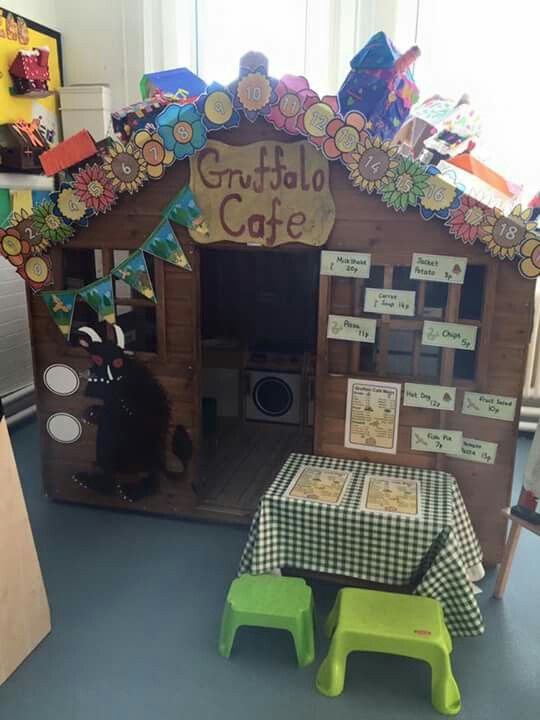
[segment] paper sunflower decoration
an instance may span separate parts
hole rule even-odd
[[[110,182],[115,190],[120,193],[125,192],[132,194],[138,191],[142,186],[148,177],[147,170],[147,164],[139,148],[133,142],[128,142],[125,146],[120,143],[115,142],[104,157],[103,165],[103,169],[107,178]]]
[[[372,137],[367,135],[363,141],[357,145],[355,150],[348,157],[346,165],[349,172],[349,177],[354,186],[366,191],[371,194],[374,190],[379,192],[380,186],[391,179],[391,174],[398,165],[398,161],[395,157],[398,151],[398,146],[394,145],[388,140],[383,142],[379,136]]]
[[[294,135],[301,133],[297,125],[298,117],[306,111],[309,106],[319,101],[319,95],[309,87],[307,79],[302,76],[286,75],[278,82],[276,88],[277,103],[273,105],[266,118],[276,129],[283,130],[289,134]]]
[[[336,119],[339,109],[338,99],[334,96],[325,96],[319,101],[310,103],[306,111],[298,116],[297,121],[297,126],[301,133],[313,144],[318,147],[321,147],[327,136],[327,127],[332,120]]]
[[[0,254],[8,260],[13,266],[18,267],[23,264],[24,260],[30,253],[30,244],[20,236],[19,230],[15,227],[4,229],[0,228]]]
[[[84,227],[88,226],[88,219],[95,214],[93,209],[87,206],[83,200],[76,193],[71,183],[62,183],[58,191],[50,194],[50,199],[55,205],[54,213],[60,217],[67,225],[71,225],[76,224]]]
[[[38,255],[43,253],[50,245],[49,241],[44,238],[36,229],[34,223],[33,215],[28,213],[24,208],[19,212],[15,212],[11,215],[10,222],[10,227],[16,230],[20,238],[28,242],[30,249],[30,253]]]
[[[254,69],[241,66],[239,79],[232,83],[229,88],[233,97],[233,105],[235,109],[242,110],[247,119],[253,123],[258,115],[267,116],[270,112],[272,107],[277,101],[276,89],[277,80],[268,76],[263,66]]]
[[[482,228],[480,239],[486,246],[486,252],[490,252],[493,257],[513,260],[518,252],[518,248],[530,240],[535,240],[536,223],[530,220],[532,213],[532,208],[521,209],[521,205],[516,205],[510,215],[505,216],[501,210],[494,208],[493,214],[487,217],[487,222]]]
[[[177,160],[193,155],[198,150],[205,146],[207,139],[206,131],[199,112],[194,104],[181,105],[177,104],[170,104],[157,116],[156,121],[159,135],[162,139],[165,149],[172,152]]]
[[[397,167],[388,173],[388,177],[381,186],[379,191],[387,205],[398,211],[404,212],[408,206],[416,206],[425,189],[428,178],[426,174],[426,166],[416,162],[411,158],[407,157],[401,157]]]
[[[365,129],[366,125],[366,121],[363,115],[358,112],[353,111],[348,113],[344,119],[337,117],[330,121],[326,127],[326,137],[323,141],[321,149],[324,155],[330,160],[339,159],[347,163],[351,158],[351,154],[355,149],[358,144],[364,141],[369,137]]]
[[[33,225],[36,230],[44,240],[51,244],[60,244],[64,243],[74,235],[74,230],[72,225],[68,225],[60,215],[54,212],[56,207],[53,201],[49,199],[44,201],[35,207],[33,211]]]
[[[175,156],[172,150],[167,150],[164,146],[163,138],[157,132],[151,133],[143,129],[134,134],[133,142],[141,151],[143,157],[147,164],[147,171],[149,178],[156,180],[161,179],[165,173],[165,169],[170,166],[175,162]]]
[[[481,234],[482,227],[486,222],[488,216],[493,215],[493,210],[468,195],[463,195],[461,199],[459,206],[449,211],[449,216],[445,224],[449,227],[450,234],[459,239],[466,244],[474,244]]]
[[[435,166],[429,165],[426,170],[427,179],[425,187],[422,194],[419,199],[419,207],[421,216],[427,221],[435,217],[446,220],[449,216],[449,212],[458,208],[460,204],[460,199],[463,193],[463,189],[448,181],[451,177],[445,178]]]
[[[29,285],[34,292],[38,292],[43,288],[53,283],[52,270],[52,263],[51,259],[47,254],[41,257],[35,256],[31,256],[25,259],[23,263],[17,268],[17,272]]]
[[[519,263],[518,267],[520,272],[525,278],[534,279],[540,276],[540,239],[536,237],[525,241],[519,249],[519,252],[523,259]]]
[[[106,177],[105,172],[99,164],[86,164],[74,177],[73,188],[75,195],[81,199],[87,207],[92,209],[95,214],[108,212],[117,200],[117,194],[110,180]]]
[[[217,82],[213,82],[207,88],[205,92],[197,99],[196,104],[197,109],[201,115],[204,126],[209,131],[213,131],[232,128],[238,126],[240,122],[240,114],[234,109],[233,100],[227,88]]]

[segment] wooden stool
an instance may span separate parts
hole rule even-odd
[[[506,508],[502,510],[503,516],[510,520],[511,524],[507,542],[505,548],[494,590],[493,597],[498,599],[502,598],[505,591],[522,528],[526,528],[535,534],[540,536],[540,526],[532,524],[514,515],[510,512],[510,508]]]

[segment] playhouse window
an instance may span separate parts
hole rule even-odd
[[[76,289],[81,288],[99,278],[103,276],[103,254],[101,250],[84,249],[76,248],[65,248],[63,254],[63,275],[64,289]]]
[[[157,353],[157,336],[156,313],[155,308],[149,306],[145,307],[124,305],[116,305],[117,318],[117,322],[124,331],[126,343],[125,346],[127,350],[139,352],[153,353]]]
[[[464,283],[461,290],[461,294],[459,314],[460,319],[480,320],[482,317],[486,268],[484,265],[468,265],[465,276]]]

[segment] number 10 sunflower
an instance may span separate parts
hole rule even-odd
[[[108,150],[103,162],[103,169],[107,178],[117,192],[128,192],[132,194],[138,191],[143,184],[148,179],[147,168],[147,163],[144,158],[140,149],[130,141],[124,146],[120,143],[114,143],[112,147]]]

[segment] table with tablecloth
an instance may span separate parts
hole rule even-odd
[[[484,629],[482,616],[476,600],[473,582],[483,577],[482,553],[456,481],[450,474],[439,471],[293,453],[287,460],[270,487],[261,498],[240,563],[239,573],[263,574],[286,568],[344,576],[377,583],[414,586],[414,594],[436,598],[442,604],[448,629],[455,636],[480,635]],[[420,481],[421,513],[418,518],[367,511],[360,508],[365,478],[372,475]],[[350,481],[341,502],[335,505],[290,497],[286,491],[300,469],[305,465],[350,472]]]

